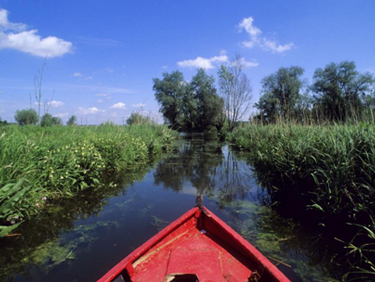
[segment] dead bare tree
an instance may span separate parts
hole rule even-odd
[[[223,99],[225,112],[227,117],[228,125],[229,130],[232,131],[237,123],[248,111],[250,106],[250,102],[252,98],[252,89],[250,85],[250,81],[246,75],[243,71],[245,66],[243,58],[238,55],[227,65],[222,65],[218,73],[219,79],[219,89],[220,94]]]
[[[42,82],[44,70],[44,68],[46,64],[47,57],[46,57],[43,62],[42,67],[40,71],[38,71],[38,75],[35,75],[34,80],[34,84],[35,96],[36,102],[38,106],[38,117],[40,121],[40,109],[42,101]]]

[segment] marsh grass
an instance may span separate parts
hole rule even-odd
[[[230,137],[235,147],[250,152],[249,162],[253,166],[259,181],[263,185],[269,190],[274,200],[282,202],[288,199],[292,199],[288,204],[293,214],[300,214],[300,207],[311,211],[306,215],[313,216],[308,221],[312,219],[325,227],[347,232],[347,223],[351,223],[351,231],[346,235],[353,236],[352,240],[346,241],[348,246],[363,246],[349,248],[351,258],[358,257],[355,262],[352,258],[350,263],[357,269],[374,274],[375,252],[368,252],[369,246],[373,247],[375,240],[371,235],[375,230],[374,220],[375,202],[375,129],[374,123],[363,123],[320,125],[309,125],[283,124],[274,125],[250,125],[246,127],[236,129]],[[355,235],[360,231],[363,236]]]
[[[49,127],[43,128],[39,126],[6,126],[0,128],[0,225],[20,220],[29,216],[42,206],[46,200],[64,197],[72,197],[78,192],[90,187],[101,188],[103,174],[124,169],[134,169],[149,162],[153,157],[169,149],[177,134],[162,125],[119,126],[107,125],[94,127]]]

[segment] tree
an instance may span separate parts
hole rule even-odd
[[[8,123],[6,120],[2,120],[0,116],[0,125],[7,125]]]
[[[15,119],[18,123],[20,125],[28,125],[35,124],[39,121],[38,114],[34,109],[25,109],[23,110],[17,110],[15,115]]]
[[[301,94],[301,90],[304,85],[304,83],[301,78],[304,72],[304,71],[301,67],[293,66],[288,68],[281,68],[275,73],[263,78],[261,82],[262,86],[260,101],[254,105],[260,110],[260,113],[266,122],[274,122],[278,116],[279,117],[285,120],[289,120],[291,117],[295,117],[297,113],[297,107],[302,105],[297,105],[304,101]]]
[[[207,128],[211,126],[215,126],[219,125],[219,118],[223,111],[223,106],[222,99],[218,96],[217,91],[214,85],[215,80],[212,76],[208,76],[203,69],[198,69],[197,73],[192,79],[190,84],[193,95],[196,102],[196,126],[203,128]]]
[[[152,123],[151,118],[149,116],[145,116],[141,114],[136,112],[132,112],[130,116],[126,121],[127,124],[130,125],[135,125],[148,124]]]
[[[62,125],[62,121],[61,118],[57,117],[53,117],[51,114],[47,113],[42,116],[42,117],[40,125],[43,127],[45,127],[55,125]]]
[[[219,77],[219,84],[220,94],[224,102],[224,108],[228,123],[229,130],[232,131],[235,126],[236,122],[240,120],[248,110],[250,106],[250,101],[252,97],[252,91],[249,80],[246,75],[243,71],[244,67],[243,59],[239,56],[236,56],[235,59],[230,62],[228,66],[222,65],[218,73]]]
[[[371,91],[370,87],[374,80],[371,74],[367,73],[363,74],[359,74],[356,70],[355,62],[344,61],[338,64],[332,63],[328,65],[323,69],[320,68],[315,71],[313,78],[314,81],[311,89],[315,94],[314,98],[315,106],[322,113],[324,117],[332,121],[344,121],[361,113],[363,109],[363,105],[360,97],[366,95]]]
[[[184,81],[183,75],[180,71],[175,71],[170,74],[166,73],[163,74],[163,79],[161,80],[157,78],[153,79],[154,83],[153,89],[155,92],[155,97],[157,101],[160,105],[160,111],[164,117],[172,126],[177,125],[181,122],[182,108],[182,103],[185,91],[186,91],[187,85]]]
[[[192,129],[196,127],[197,126],[199,122],[198,111],[198,106],[196,98],[190,84],[186,83],[185,84],[185,89],[183,97],[183,102],[181,106],[182,110],[182,116],[180,119],[180,124],[188,128],[188,129]]]
[[[38,121],[40,118],[40,109],[42,102],[42,84],[44,69],[46,62],[47,56],[44,60],[43,65],[42,63],[41,71],[38,71],[39,75],[35,75],[34,78],[34,91],[36,102],[38,106]],[[31,97],[30,98],[31,100]]]
[[[74,115],[72,115],[67,122],[68,127],[69,126],[73,126],[76,125],[77,117]]]

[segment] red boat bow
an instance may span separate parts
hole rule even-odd
[[[265,257],[248,242],[214,214],[204,207],[194,207],[131,253],[101,278],[98,282],[120,281],[135,282],[158,281],[162,282],[179,281],[210,281],[214,282],[225,281],[240,281],[263,282],[280,281],[284,282],[291,281]]]

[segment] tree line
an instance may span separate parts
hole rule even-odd
[[[335,122],[345,122],[351,119],[361,120],[368,111],[375,108],[375,97],[374,76],[369,73],[357,72],[355,62],[344,61],[340,63],[330,63],[324,68],[316,69],[313,76],[313,81],[310,86],[303,77],[304,69],[298,66],[282,67],[274,73],[263,78],[261,82],[261,91],[259,101],[253,105],[258,111],[249,119],[260,120],[265,124],[280,121],[291,121],[302,122],[308,120]],[[165,121],[172,126],[188,129],[208,129],[215,126],[219,131],[224,128],[231,131],[249,110],[252,93],[249,79],[243,71],[244,67],[242,58],[238,56],[227,65],[222,65],[218,72],[218,88],[215,87],[215,80],[213,76],[208,76],[203,69],[198,69],[196,74],[189,83],[185,81],[180,71],[174,71],[170,73],[164,73],[162,79],[155,78],[153,89]]]
[[[190,82],[185,81],[183,75],[180,71],[174,71],[170,73],[163,73],[163,79],[155,78],[153,89],[155,92],[155,97],[160,106],[160,111],[163,115],[167,123],[176,128],[205,130],[214,127],[220,132],[226,125],[231,131],[237,122],[242,118],[249,108],[252,92],[249,80],[244,72],[244,64],[242,58],[238,56],[227,65],[222,65],[218,73],[219,81],[219,92],[215,86],[215,80],[213,76],[207,75],[204,69],[199,69]]]

